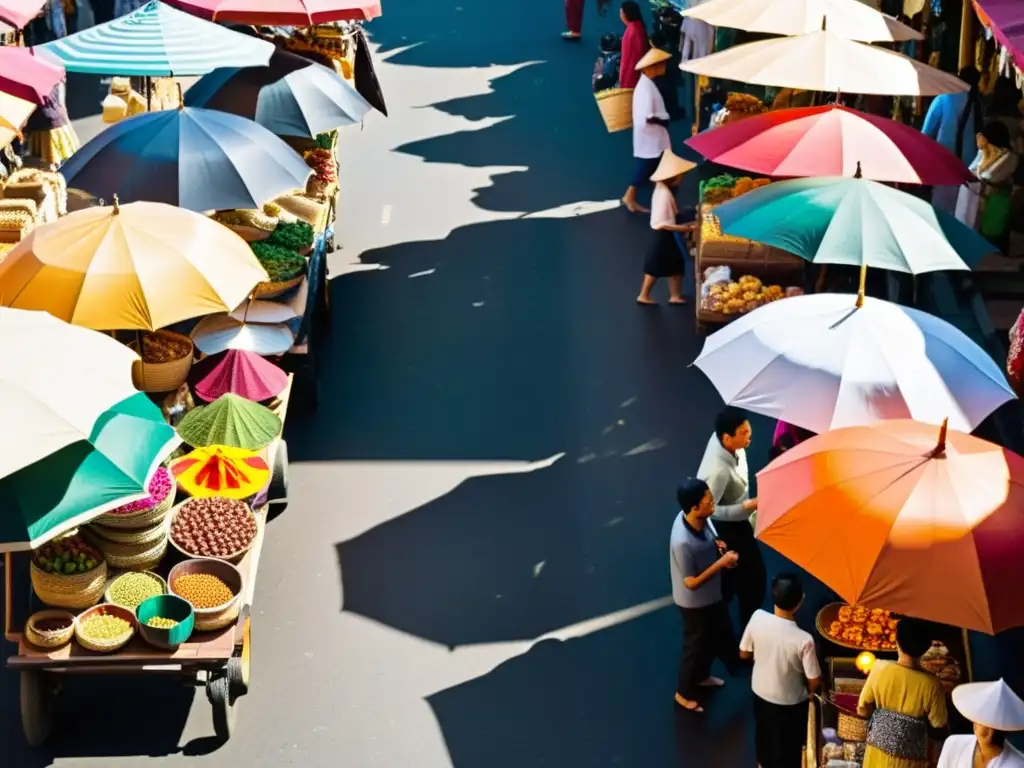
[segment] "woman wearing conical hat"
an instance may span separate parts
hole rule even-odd
[[[682,282],[685,271],[685,254],[689,253],[684,234],[694,229],[694,222],[678,224],[678,208],[675,198],[675,191],[685,174],[696,165],[679,157],[667,148],[663,153],[656,169],[650,179],[655,185],[652,199],[650,224],[652,232],[644,264],[644,274],[642,286],[637,302],[643,305],[653,305],[658,302],[651,297],[651,292],[659,278],[667,278],[671,304],[684,304],[685,300],[682,295]]]
[[[1024,703],[1002,679],[993,682],[971,683],[958,686],[952,693],[953,704],[963,716],[973,723],[973,735],[951,735],[945,742],[939,761],[938,768],[1024,768],[1024,755],[1007,741],[1007,733],[1024,731]]]
[[[632,213],[647,213],[648,209],[638,203],[636,197],[638,188],[647,185],[658,164],[663,152],[671,147],[668,129],[669,118],[664,99],[654,80],[664,75],[667,61],[671,58],[670,54],[656,48],[650,48],[635,65],[635,70],[641,74],[634,88],[632,98],[632,116],[634,171],[630,184],[622,198],[623,205]]]

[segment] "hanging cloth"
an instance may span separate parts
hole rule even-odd
[[[356,52],[355,56],[354,73],[355,87],[359,94],[378,111],[386,117],[388,113],[384,97],[378,81],[364,31],[360,28],[355,35]]]

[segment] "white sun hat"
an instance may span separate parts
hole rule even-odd
[[[1001,678],[996,681],[965,684],[956,687],[952,693],[952,700],[958,711],[969,721],[1000,731],[1009,732],[1024,731],[1024,703]]]

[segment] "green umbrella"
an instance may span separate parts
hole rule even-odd
[[[714,209],[723,233],[771,245],[798,255],[812,262],[879,268],[915,274],[944,270],[967,270],[987,254],[998,250],[972,229],[948,214],[913,196],[876,182],[860,178],[820,177],[777,182],[751,191]]]
[[[281,419],[266,407],[231,393],[226,393],[210,404],[194,408],[178,424],[178,433],[185,442],[195,447],[220,445],[249,450],[259,450],[267,446],[280,435],[282,427]]]
[[[31,549],[114,508],[148,496],[148,485],[160,463],[181,441],[165,421],[159,408],[140,393],[118,403],[97,418],[88,440],[76,441],[0,480],[0,552]]]

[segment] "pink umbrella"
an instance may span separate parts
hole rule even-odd
[[[64,77],[63,68],[34,55],[33,50],[15,46],[0,46],[0,91],[38,105],[43,103],[43,100]]]
[[[935,141],[909,126],[838,105],[784,109],[747,118],[700,134],[686,141],[689,146],[711,161],[765,176],[782,177],[855,176],[859,166],[863,178],[884,182],[954,186],[973,180],[971,173],[956,155]]]
[[[39,14],[45,4],[45,0],[0,0],[0,20],[18,29],[23,28]]]
[[[167,0],[168,4],[208,20],[270,26],[307,26],[337,21],[368,20],[379,17],[382,13],[380,0]]]

